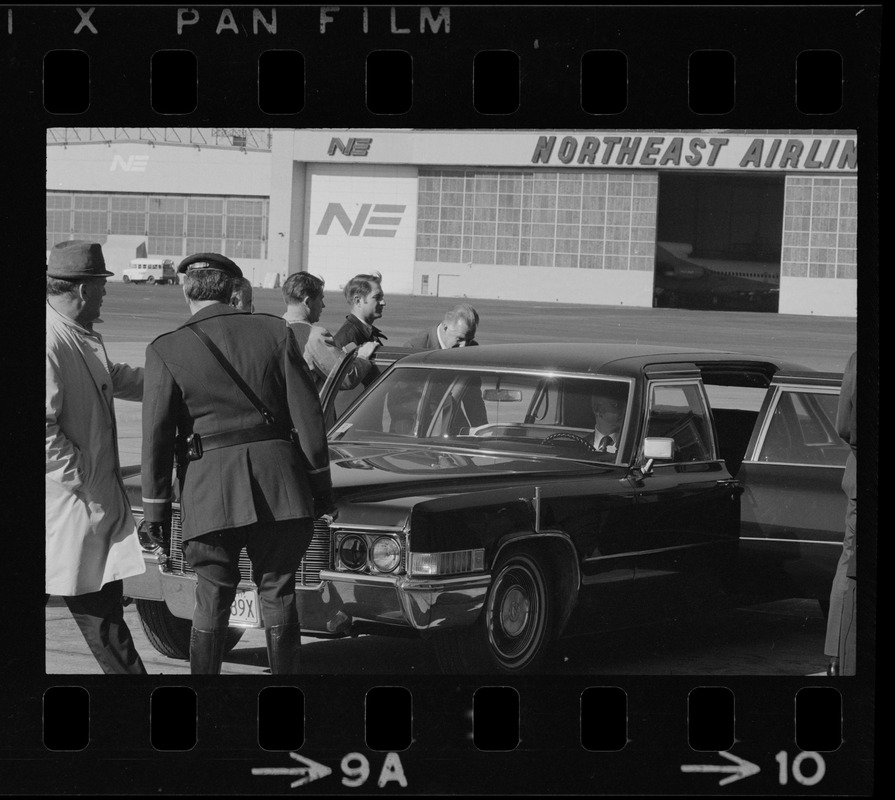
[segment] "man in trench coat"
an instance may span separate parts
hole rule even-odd
[[[146,674],[124,619],[122,603],[123,578],[143,573],[145,568],[136,528],[121,478],[113,397],[139,401],[143,392],[143,370],[109,362],[101,336],[92,328],[99,315],[108,275],[99,243],[67,240],[51,249],[47,269],[46,350],[46,593],[63,597],[90,648],[105,673]]]
[[[313,518],[332,509],[332,492],[325,427],[319,397],[291,328],[275,315],[242,313],[229,305],[233,281],[243,274],[235,263],[219,253],[202,253],[187,257],[177,268],[184,276],[183,291],[192,315],[184,325],[153,340],[146,352],[146,390],[143,403],[142,486],[145,517],[150,537],[162,543],[169,539],[175,442],[197,435],[202,443],[201,457],[196,446],[180,477],[183,553],[198,577],[190,643],[190,662],[192,674],[220,673],[231,607],[240,578],[238,559],[243,546],[252,564],[252,576],[258,588],[272,674],[293,674],[299,671],[300,625],[295,600],[295,572],[312,538]],[[206,335],[272,418],[264,415],[202,341]]]

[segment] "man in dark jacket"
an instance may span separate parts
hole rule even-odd
[[[381,279],[378,273],[374,275],[357,275],[346,284],[344,291],[350,310],[345,322],[333,336],[334,344],[341,349],[353,341],[358,347],[368,342],[376,342],[381,345],[387,337],[372,323],[381,317],[386,304],[381,285]]]
[[[300,626],[295,601],[295,573],[312,537],[313,519],[332,508],[332,492],[323,415],[314,384],[291,329],[274,315],[241,313],[229,305],[234,280],[243,273],[230,259],[212,252],[188,256],[177,269],[185,275],[183,288],[192,316],[184,325],[155,339],[146,349],[142,476],[144,511],[150,537],[161,544],[169,540],[175,443],[183,450],[192,435],[202,441],[178,459],[184,555],[198,576],[190,646],[191,673],[219,674],[231,607],[240,577],[238,563],[241,548],[246,549],[258,589],[272,674],[289,674],[299,671]],[[232,376],[213,353],[215,347],[236,374]]]

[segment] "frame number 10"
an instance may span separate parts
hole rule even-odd
[[[790,769],[795,780],[800,784],[806,786],[814,786],[822,780],[825,774],[825,762],[819,753],[811,751],[800,752],[790,763],[788,753],[780,750],[775,757],[779,767],[778,774],[780,786],[788,783]],[[813,763],[813,767],[808,768],[809,775],[804,775],[803,766],[806,761]]]

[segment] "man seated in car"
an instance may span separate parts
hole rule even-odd
[[[597,452],[615,454],[618,448],[622,425],[624,418],[627,399],[627,386],[621,383],[601,382],[591,398],[591,407],[595,416],[594,433],[592,443]]]

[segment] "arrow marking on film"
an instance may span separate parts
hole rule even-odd
[[[293,776],[297,775],[302,777],[290,784],[291,788],[295,788],[332,774],[332,769],[324,765],[291,752],[289,756],[305,765],[301,767],[283,768],[252,768],[252,774],[262,776],[285,775]]]
[[[719,755],[724,756],[735,763],[731,765],[681,765],[681,772],[711,773],[733,773],[720,781],[718,785],[722,786],[756,774],[761,771],[759,766],[725,751],[719,751]]]

